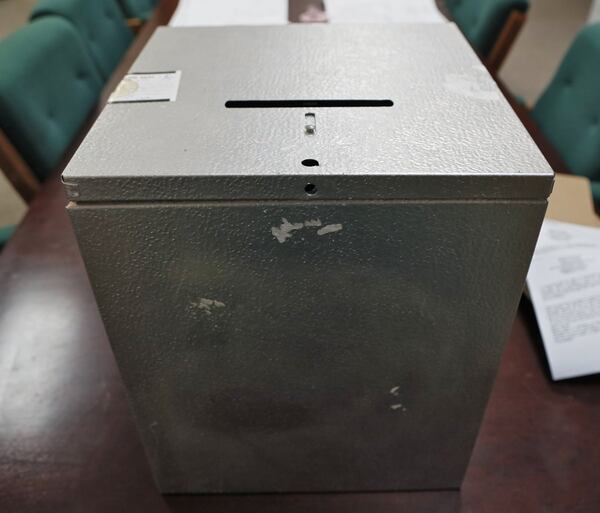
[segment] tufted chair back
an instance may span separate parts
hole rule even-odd
[[[39,0],[33,9],[30,18],[34,20],[46,15],[56,15],[65,18],[79,31],[102,77],[108,79],[132,41],[134,36],[127,24],[121,9],[115,0]]]
[[[529,0],[446,0],[446,5],[453,19],[468,40],[481,56],[486,57],[492,49],[512,10],[527,12],[529,5]]]
[[[0,42],[0,127],[39,179],[43,179],[56,167],[98,100],[102,85],[102,80],[78,33],[71,24],[59,17],[45,17],[25,26]]]
[[[146,20],[150,17],[157,3],[157,0],[119,0],[123,10],[128,18],[136,18]]]
[[[591,178],[594,198],[600,201],[600,23],[586,26],[577,36],[562,61],[555,75],[534,107],[532,113],[533,117],[544,134],[553,145],[573,173]]]

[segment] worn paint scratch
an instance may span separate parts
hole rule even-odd
[[[329,224],[324,226],[317,231],[317,235],[321,236],[324,235],[342,230],[343,228],[342,224]]]
[[[279,243],[283,243],[294,235],[292,232],[306,228],[315,228],[322,227],[316,232],[319,236],[339,231],[343,228],[342,224],[330,224],[323,226],[321,219],[311,219],[300,222],[293,223],[282,217],[282,222],[280,226],[272,226],[271,231],[272,235],[277,239]]]
[[[390,394],[395,395],[393,396],[397,396],[399,395],[399,391],[400,387],[399,386],[395,386],[390,389]]]
[[[194,308],[199,310],[207,315],[212,315],[213,309],[218,308],[224,308],[226,305],[222,301],[205,298],[200,298],[200,300],[196,302],[192,302],[191,305]]]
[[[307,227],[318,227],[322,226],[322,223],[319,218],[314,220],[308,220],[304,222],[304,226]]]
[[[282,217],[282,224],[278,227],[272,227],[271,232],[273,236],[277,239],[279,243],[284,243],[288,239],[292,237],[292,231],[301,229],[304,227],[304,223],[291,223],[286,219]]]
[[[390,409],[395,411],[398,410],[402,411],[406,411],[406,407],[404,407],[401,403],[398,403],[390,405]]]

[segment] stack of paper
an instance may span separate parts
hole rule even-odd
[[[434,0],[325,0],[327,16],[330,22],[335,23],[440,23],[449,21],[439,12]]]
[[[288,20],[288,0],[260,0],[256,1],[244,0],[179,0],[178,6],[168,25],[175,27],[188,26],[215,26],[238,25],[277,25],[286,24]]]
[[[527,281],[530,296],[535,310],[546,351],[553,379],[562,379],[600,372],[600,229],[561,222],[547,219],[543,225],[530,268]]]

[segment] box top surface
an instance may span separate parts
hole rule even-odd
[[[306,199],[306,184],[313,184],[314,198],[481,198],[536,199],[548,197],[554,174],[495,84],[454,24],[400,25],[294,25],[278,27],[159,28],[133,66],[132,73],[182,71],[177,100],[170,102],[115,103],[107,105],[63,174],[70,198],[78,201],[246,199]],[[281,101],[293,103],[241,104],[256,108],[227,108],[226,102]],[[307,133],[306,125],[314,119],[305,115],[314,114],[315,134]],[[302,165],[306,159],[317,160],[319,166]],[[383,106],[361,106],[375,100]]]

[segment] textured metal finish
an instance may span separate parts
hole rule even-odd
[[[340,198],[516,198],[531,199],[549,194],[552,172],[481,63],[452,23],[396,26],[304,26],[159,29],[132,68],[133,72],[183,70],[179,94],[176,102],[108,105],[64,174],[65,180],[76,185],[70,194],[78,201],[236,199],[302,199],[306,181],[316,181],[321,199]],[[317,116],[318,132],[310,138],[304,132],[304,108],[226,109],[227,100],[293,100],[297,99],[391,99],[394,107],[370,108],[310,108]],[[300,162],[308,157],[319,161],[320,167],[306,168]]]
[[[520,202],[370,202],[295,204],[278,203],[165,205],[118,207],[79,206],[71,210],[83,254],[159,486],[166,492],[233,492],[404,489],[457,487],[462,479],[501,352],[510,326],[546,203]],[[300,227],[281,243],[273,232],[284,220]],[[321,227],[341,225],[343,229],[319,235]]]
[[[88,271],[158,485],[164,492],[248,492],[381,490],[459,487],[462,480],[544,213],[552,173],[454,28],[430,25],[417,27],[323,27],[208,29],[162,31],[136,65],[138,72],[170,62],[183,70],[181,92],[174,104],[109,106],[65,175],[73,202],[70,211]],[[394,107],[311,108],[316,129],[306,134],[306,108],[225,109],[226,100],[321,99],[389,99]],[[173,51],[203,42],[211,47],[193,67]],[[455,76],[453,84],[440,88],[439,68]],[[251,75],[249,63],[272,72]],[[301,166],[304,159],[318,159],[320,166]],[[255,36],[262,49],[247,53]],[[323,75],[320,89],[310,79]],[[214,70],[217,58],[229,65]]]

